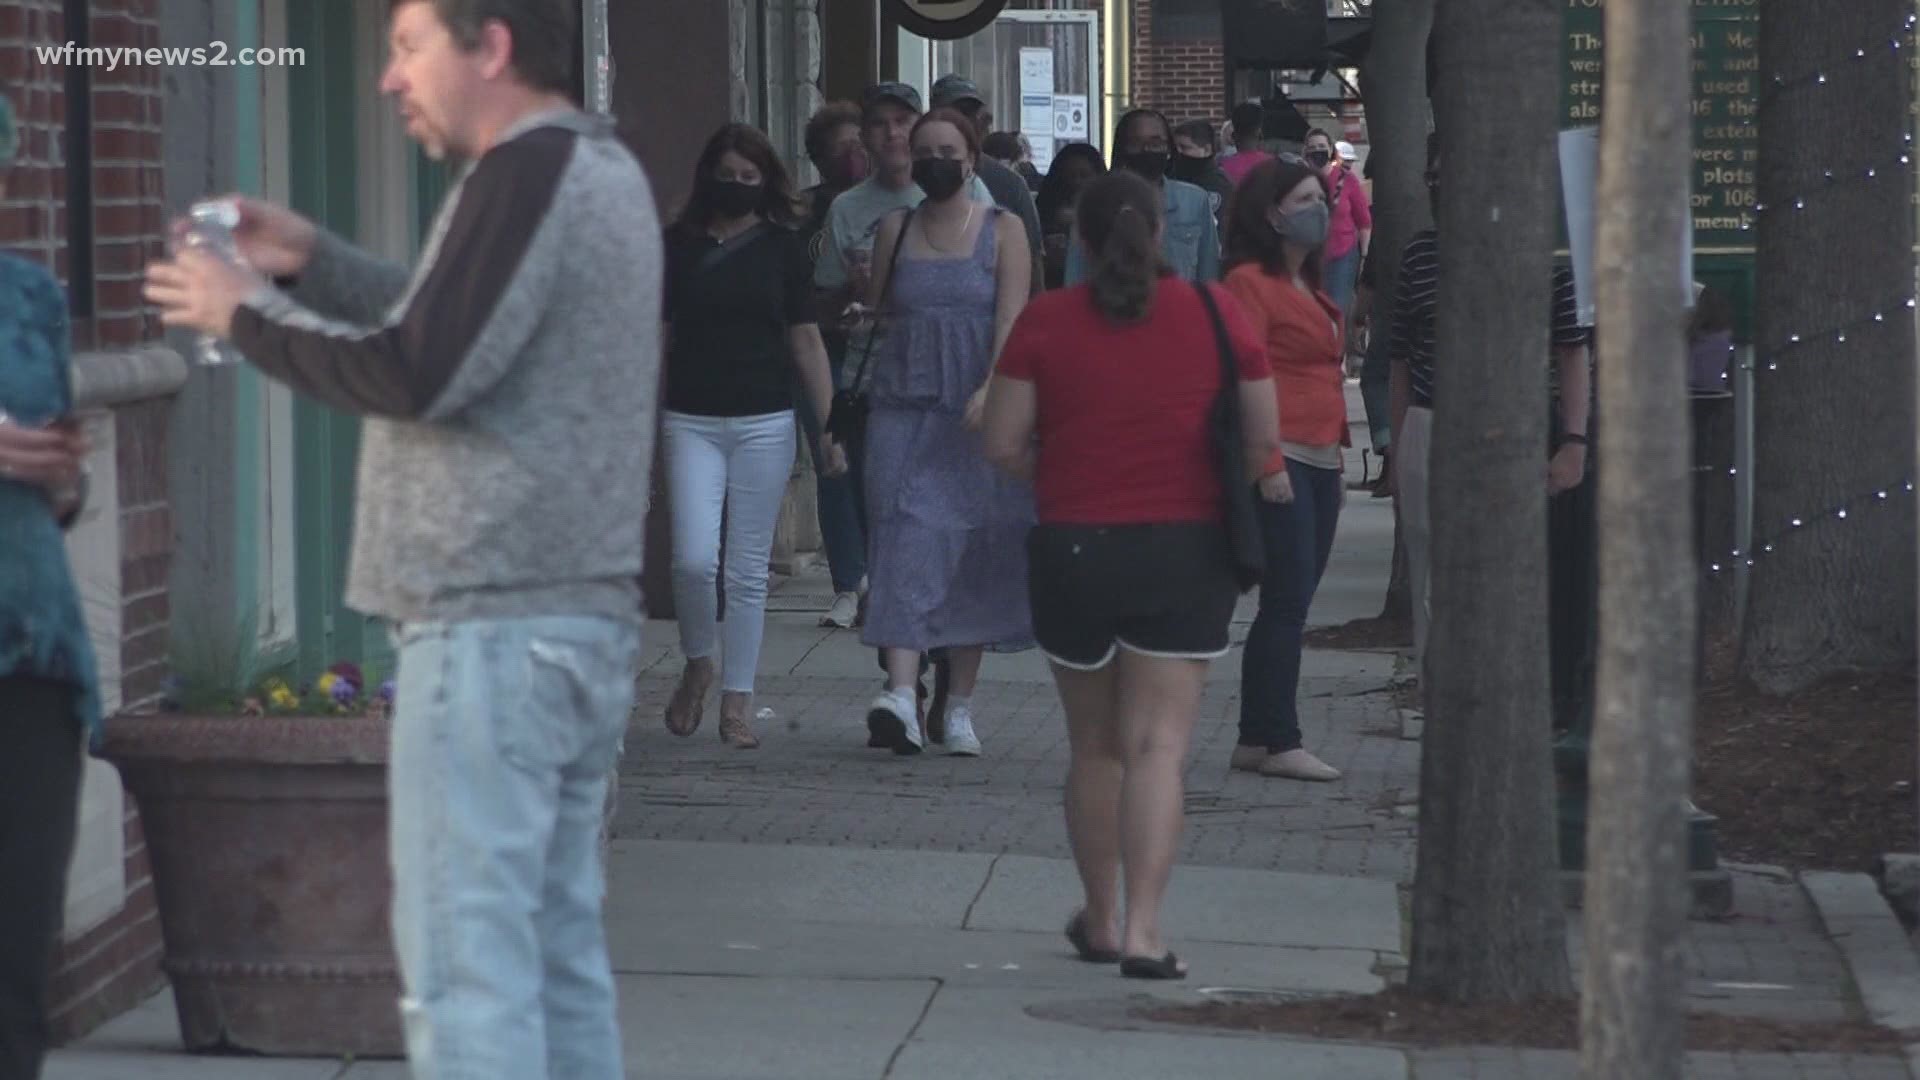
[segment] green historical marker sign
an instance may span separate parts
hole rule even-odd
[[[1754,248],[1758,145],[1757,115],[1760,89],[1757,0],[1693,0],[1693,182],[1691,196],[1696,254],[1750,254]],[[1562,128],[1598,125],[1601,116],[1605,0],[1566,0]]]

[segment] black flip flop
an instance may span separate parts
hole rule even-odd
[[[1175,980],[1184,979],[1187,973],[1180,967],[1178,957],[1170,951],[1158,959],[1136,957],[1124,958],[1120,961],[1120,969],[1122,976],[1130,978],[1160,980]]]
[[[1074,914],[1065,931],[1067,939],[1074,947],[1080,960],[1090,963],[1101,964],[1112,964],[1120,961],[1121,957],[1117,950],[1104,950],[1093,947],[1088,936],[1085,923],[1085,912],[1084,908]]]

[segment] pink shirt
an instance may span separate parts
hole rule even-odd
[[[1274,160],[1274,155],[1258,150],[1236,152],[1221,159],[1218,165],[1236,188],[1252,170],[1265,162]]]
[[[1373,223],[1369,201],[1362,178],[1349,167],[1342,165],[1330,168],[1326,178],[1329,191],[1339,188],[1337,200],[1332,210],[1329,234],[1325,249],[1326,259],[1337,259],[1354,250],[1357,245],[1359,231],[1372,229]]]

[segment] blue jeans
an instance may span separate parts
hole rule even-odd
[[[405,990],[401,1005],[412,1075],[419,1080],[618,1080],[624,1076],[615,994],[601,915],[604,882],[598,847],[608,789],[632,703],[640,624],[596,618],[558,616],[406,625],[397,634],[399,661],[390,761],[390,836],[394,891],[393,930]]]
[[[1243,660],[1239,746],[1264,746],[1274,754],[1302,748],[1297,699],[1306,621],[1311,603],[1329,560],[1341,507],[1344,482],[1341,472],[1286,461],[1294,495],[1293,503],[1272,503],[1257,497],[1268,566],[1260,591],[1259,609],[1247,640]]]
[[[1340,257],[1326,260],[1323,269],[1323,284],[1326,292],[1344,314],[1351,309],[1357,284],[1360,259],[1360,253],[1357,246]]]
[[[797,414],[801,420],[815,468],[817,513],[835,593],[857,592],[866,574],[866,554],[864,488],[864,472],[858,447],[847,447],[848,471],[837,478],[823,475],[818,443],[821,420],[815,416],[812,404],[803,389],[796,392]],[[839,387],[842,375],[840,361],[832,365],[834,386]]]

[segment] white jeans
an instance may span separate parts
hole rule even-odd
[[[1401,525],[1405,547],[1413,618],[1416,670],[1422,670],[1431,616],[1430,595],[1432,544],[1430,513],[1430,458],[1432,439],[1433,412],[1427,408],[1409,407],[1405,414],[1401,433],[1393,445],[1393,466],[1400,501]]]
[[[673,534],[673,589],[682,649],[688,659],[711,659],[721,632],[716,609],[723,511],[726,523],[726,613],[720,675],[722,691],[752,693],[763,637],[773,535],[796,454],[795,418],[791,410],[750,417],[705,417],[666,411],[663,427]]]

